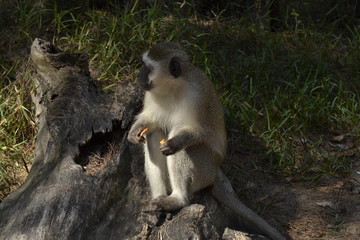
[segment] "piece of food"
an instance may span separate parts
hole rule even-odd
[[[160,142],[160,144],[162,144],[167,140],[164,139],[163,138]]]
[[[143,137],[143,136],[149,129],[148,128],[144,128],[140,133],[139,136],[142,137]]]

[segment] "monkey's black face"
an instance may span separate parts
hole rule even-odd
[[[175,84],[176,86],[176,82],[171,82],[181,76],[182,72],[180,61],[179,57],[172,57],[169,62],[155,60],[148,56],[151,52],[149,53],[147,52],[142,56],[143,64],[137,76],[137,80],[141,88],[145,90],[145,91],[149,91],[153,89],[159,89],[155,92],[162,92],[169,84],[171,85]],[[163,65],[165,64],[167,65],[167,70]]]
[[[151,69],[144,64],[143,65],[140,70],[137,76],[137,80],[142,88],[146,91],[147,91],[153,88],[153,84],[149,81],[149,74],[151,73]]]

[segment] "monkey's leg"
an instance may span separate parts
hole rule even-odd
[[[209,186],[214,183],[218,169],[217,165],[215,164],[214,153],[206,145],[194,145],[176,153],[176,154],[168,156],[167,160],[170,182],[172,190],[171,196],[163,197],[159,197],[153,200],[152,203],[167,211],[171,211],[176,210],[189,204],[193,193]]]
[[[166,196],[168,191],[167,184],[168,179],[167,178],[168,175],[166,157],[159,151],[160,145],[160,140],[164,138],[164,135],[159,131],[155,131],[146,135],[147,140],[144,147],[145,165],[145,171],[150,184],[152,195],[152,199],[161,196]]]
[[[190,178],[188,169],[189,165],[188,161],[185,161],[183,151],[181,151],[173,155],[167,157],[168,170],[169,174],[169,178],[172,190],[172,193],[168,196],[161,196],[154,199],[151,203],[155,205],[160,209],[166,211],[173,211],[185,206],[188,205],[190,196]]]

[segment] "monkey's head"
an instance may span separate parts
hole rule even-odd
[[[171,90],[184,85],[182,75],[184,72],[184,66],[189,63],[189,58],[185,51],[180,47],[176,44],[171,42],[162,42],[164,43],[159,43],[153,46],[150,50],[145,52],[142,57],[143,65],[138,74],[137,79],[140,85],[144,90],[148,91],[152,91],[160,93],[164,93]]]

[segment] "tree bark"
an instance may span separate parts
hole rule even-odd
[[[71,240],[82,239],[108,240],[113,239],[221,239],[225,228],[238,228],[239,224],[235,217],[214,200],[205,189],[196,195],[192,204],[172,214],[150,214],[142,211],[150,200],[149,190],[143,171],[143,154],[140,146],[130,145],[126,139],[127,133],[135,114],[140,110],[142,102],[142,94],[136,84],[120,84],[115,93],[107,94],[99,90],[89,74],[87,55],[64,52],[43,39],[35,39],[31,49],[31,57],[36,73],[32,78],[37,87],[35,100],[39,129],[37,144],[33,165],[25,183],[5,199],[0,205],[0,239],[67,239]],[[229,239],[239,233],[227,229],[222,239]],[[242,239],[257,239],[249,235],[242,234]]]

